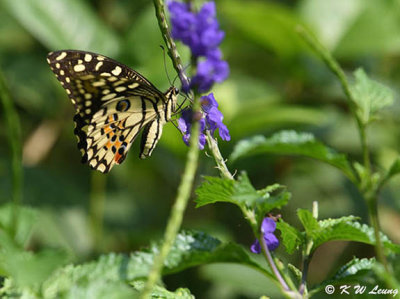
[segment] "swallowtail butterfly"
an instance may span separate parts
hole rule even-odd
[[[47,61],[55,75],[67,93],[76,109],[76,113],[74,117],[75,127],[74,132],[78,139],[78,147],[82,155],[82,162],[87,163],[94,169],[104,173],[109,172],[114,165],[122,163],[126,157],[128,151],[139,132],[143,129],[141,143],[140,158],[144,159],[151,154],[161,136],[164,124],[171,119],[171,114],[175,112],[178,90],[173,86],[164,93],[160,92],[155,86],[139,73],[120,63],[105,56],[89,52],[72,50],[63,50],[49,53],[47,57]]]

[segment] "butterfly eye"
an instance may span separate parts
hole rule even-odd
[[[116,110],[120,112],[124,112],[128,110],[130,106],[130,102],[127,100],[122,100],[118,102],[116,106]]]

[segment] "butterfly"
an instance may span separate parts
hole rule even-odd
[[[88,163],[90,167],[103,173],[109,172],[115,164],[122,164],[132,144],[139,132],[143,131],[141,140],[140,153],[140,158],[144,159],[150,156],[161,136],[163,127],[170,119],[176,108],[178,91],[173,85],[164,93],[160,92],[153,84],[139,73],[120,63],[108,57],[90,52],[73,50],[63,50],[48,53],[47,61],[55,75],[67,93],[75,108],[76,112],[74,117],[75,127],[74,132],[78,139],[78,147],[82,155],[82,163]]]

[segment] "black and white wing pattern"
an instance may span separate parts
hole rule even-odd
[[[163,126],[170,118],[176,103],[177,90],[172,86],[164,95],[156,87],[140,74],[126,66],[105,56],[89,52],[70,50],[50,52],[47,57],[47,61],[58,80],[66,91],[77,111],[74,117],[75,127],[74,132],[78,139],[78,147],[82,154],[82,162],[87,163],[94,169],[107,173],[115,165],[123,162],[132,143],[144,127],[140,157],[145,158],[149,156],[161,136]]]

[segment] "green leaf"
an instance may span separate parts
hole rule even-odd
[[[3,7],[11,14],[34,36],[50,49],[76,49],[89,50],[102,53],[110,56],[114,56],[118,54],[120,46],[119,41],[114,33],[103,23],[86,2],[75,0],[21,0],[17,1],[9,0],[2,0]]]
[[[340,268],[332,277],[326,280],[314,287],[310,291],[311,294],[317,292],[329,284],[339,285],[351,283],[359,283],[365,278],[366,274],[371,272],[376,262],[374,258],[369,259],[367,258],[360,259],[358,258],[353,258],[353,259]]]
[[[298,37],[294,31],[295,26],[302,22],[286,6],[270,2],[247,1],[245,2],[228,0],[219,3],[219,9],[224,13],[220,16],[227,18],[230,23],[235,27],[247,38],[269,50],[273,51],[278,55],[285,57],[294,55],[304,49]]]
[[[67,261],[67,256],[64,252],[52,250],[48,250],[37,253],[34,253],[16,249],[12,250],[0,250],[0,269],[3,274],[12,278],[16,285],[20,287],[31,287],[40,285],[44,281],[58,268]]]
[[[283,187],[278,184],[271,185],[261,190],[256,190],[252,185],[246,173],[244,172],[239,175],[237,181],[215,177],[205,177],[205,182],[196,189],[197,198],[196,199],[196,207],[200,207],[209,204],[217,202],[229,202],[238,205],[241,209],[248,208],[253,209],[258,219],[264,217],[265,214],[275,208],[281,208],[282,206],[287,204],[290,198],[290,193],[285,191]]]
[[[17,246],[21,248],[25,245],[31,235],[33,229],[37,218],[37,211],[31,208],[19,206],[17,211],[18,215],[16,226],[16,232],[12,234],[12,220],[14,209],[11,204],[7,204],[0,207],[0,248],[5,247],[12,247]]]
[[[315,0],[304,0],[299,3],[299,11],[302,18],[304,20],[310,25],[320,41],[331,51],[333,51],[340,40],[347,32],[363,9],[362,0],[353,0],[351,1],[345,0],[325,1]]]
[[[326,242],[336,240],[360,242],[372,245],[375,245],[376,242],[373,228],[372,228],[365,224],[361,224],[355,220],[359,218],[352,216],[343,217],[336,219],[330,219],[319,221],[316,220],[308,210],[298,210],[298,216],[306,231],[307,236],[313,240],[312,252],[319,246]],[[381,233],[380,237],[383,244],[384,248],[395,253],[400,253],[400,245],[395,244],[390,241],[387,236]]]
[[[233,193],[233,189],[236,182],[233,180],[216,177],[205,176],[202,185],[197,188],[195,192],[196,192],[197,197],[195,201],[196,203],[196,207],[200,207],[205,205],[214,203],[219,202],[233,202],[232,197]]]
[[[174,298],[181,299],[193,299],[195,298],[187,288],[179,288],[174,292],[169,291],[163,287],[159,286],[156,286],[153,290],[151,296],[153,298],[174,299]],[[133,287],[138,291],[142,291],[144,287],[145,283],[145,282],[141,280],[137,280],[132,283]]]
[[[357,69],[354,73],[355,81],[350,88],[353,98],[357,105],[357,113],[363,123],[367,124],[374,120],[376,117],[377,112],[393,103],[394,99],[393,93],[391,89],[373,80],[369,79],[363,69]]]
[[[294,251],[296,249],[301,245],[303,238],[301,234],[298,230],[281,219],[277,222],[277,229],[281,232],[281,236],[282,242],[285,247],[287,252],[291,255]]]
[[[400,173],[400,157],[398,157],[392,164],[387,172],[383,177],[383,178],[380,183],[381,187],[382,186],[389,180],[393,177]]]
[[[301,282],[302,276],[302,272],[296,267],[290,263],[288,263],[287,267],[289,271],[295,280],[295,283],[300,284]]]
[[[311,235],[313,231],[318,231],[320,228],[318,221],[315,219],[310,211],[303,209],[298,209],[297,211],[297,215],[303,226],[304,227],[307,234],[307,235]]]
[[[123,282],[127,283],[146,278],[153,263],[153,258],[159,251],[159,243],[151,246],[148,250],[134,253],[130,255],[116,254],[113,253],[101,256],[99,260],[81,265],[69,265],[59,270],[50,278],[45,282],[42,289],[46,297],[54,298],[69,291],[73,287],[83,287],[89,283],[101,280],[108,283],[111,282]],[[229,243],[222,243],[218,240],[202,232],[181,232],[178,236],[165,262],[163,272],[164,275],[178,272],[188,268],[203,264],[221,262],[238,263],[249,266],[258,270],[266,275],[272,276],[265,270],[250,258],[245,250],[237,244]]]
[[[281,131],[268,138],[261,136],[256,136],[249,139],[240,141],[235,147],[233,152],[230,157],[233,161],[243,157],[263,153],[270,153],[288,155],[297,155],[309,157],[329,164],[341,170],[347,177],[353,181],[355,181],[354,173],[345,155],[340,154],[316,140],[312,134],[308,133],[298,133],[294,131]]]
[[[376,0],[362,1],[357,0],[352,2],[359,2],[360,8],[357,18],[352,21],[349,29],[340,41],[335,50],[335,56],[344,58],[348,61],[360,57],[375,56],[375,57],[387,55],[400,51],[400,35],[399,37],[400,26],[399,21],[400,13],[397,1],[386,1]],[[350,1],[347,1],[351,8]]]
[[[314,235],[314,248],[328,241],[337,240],[344,240],[360,242],[372,245],[376,244],[373,227],[372,228],[365,224],[361,224],[358,222],[348,221],[347,219],[343,219],[343,222],[336,223],[332,225],[328,226],[321,226],[322,230]],[[400,246],[391,242],[386,235],[381,233],[380,235],[384,248],[396,253],[400,253]]]

